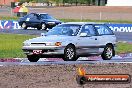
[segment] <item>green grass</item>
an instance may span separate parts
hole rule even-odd
[[[0,58],[13,58],[26,57],[25,53],[24,55],[22,49],[23,41],[27,40],[28,39],[36,37],[37,36],[29,35],[24,35],[10,34],[0,34]],[[116,52],[117,54],[122,53],[128,53],[132,52],[132,44],[122,43],[118,43],[117,46]]]
[[[19,18],[14,16],[12,17],[4,16],[0,16],[0,20],[18,20]]]
[[[132,21],[124,20],[97,20],[85,19],[79,20],[81,19],[60,19],[61,21],[66,22],[100,22],[113,23],[132,23]]]
[[[117,54],[122,53],[132,53],[132,44],[124,43],[120,43],[122,42],[118,43],[117,42],[117,47],[116,52]]]
[[[25,57],[25,55],[23,53],[21,47],[22,49],[23,41],[24,41],[31,38],[35,37],[36,36],[27,35],[23,35],[9,34],[0,34],[0,58],[12,58],[21,57]]]
[[[124,20],[97,20],[85,19],[79,20],[81,19],[58,19],[61,20],[63,22],[102,22],[115,23],[132,23],[132,21]],[[12,16],[14,17],[1,16],[0,15],[0,20],[18,20],[19,18],[20,17]]]

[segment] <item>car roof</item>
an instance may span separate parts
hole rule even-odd
[[[38,15],[43,14],[49,14],[47,13],[29,13],[32,14],[40,14]]]
[[[41,14],[49,14],[47,13],[35,13],[40,15]]]
[[[74,24],[79,25],[92,24],[104,24],[104,23],[92,22],[66,22],[61,24]]]

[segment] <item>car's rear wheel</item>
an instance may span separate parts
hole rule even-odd
[[[110,60],[112,57],[112,55],[113,57],[115,52],[113,46],[108,44],[109,45],[105,45],[107,46],[105,47],[103,52],[102,55],[101,55],[103,60]]]
[[[73,45],[69,45],[65,48],[64,53],[64,55],[63,60],[66,61],[76,61],[77,59],[76,50],[74,46]]]
[[[45,23],[42,23],[41,25],[41,29],[44,30],[48,29],[47,28]]]
[[[27,29],[27,26],[25,22],[23,22],[21,26],[23,30],[24,29]]]
[[[27,55],[28,60],[31,62],[36,62],[41,58],[37,55]]]

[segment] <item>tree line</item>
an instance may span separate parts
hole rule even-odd
[[[43,3],[49,3],[47,4],[51,3],[55,3],[57,5],[77,5],[75,6],[80,5],[95,5],[95,1],[97,0],[18,0],[21,2],[30,2]]]

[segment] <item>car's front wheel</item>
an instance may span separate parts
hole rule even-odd
[[[64,60],[65,61],[76,61],[77,60],[76,49],[73,45],[69,45],[65,48],[64,53],[63,61]]]
[[[106,45],[106,47],[105,47],[103,52],[101,56],[103,60],[110,60],[112,57],[112,55],[113,57],[115,52],[113,46],[111,45]]]
[[[27,26],[25,22],[23,22],[21,26],[23,30],[24,29],[27,29]]]
[[[41,58],[37,55],[27,55],[28,60],[31,62],[36,62]]]

